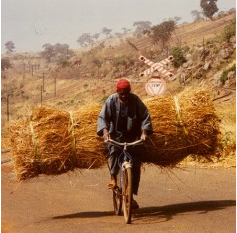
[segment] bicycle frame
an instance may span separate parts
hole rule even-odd
[[[119,215],[121,211],[122,202],[123,204],[123,208],[124,218],[126,223],[131,223],[132,205],[133,196],[132,183],[132,169],[133,159],[131,154],[127,151],[127,147],[129,146],[138,145],[140,144],[144,141],[141,139],[137,141],[130,143],[124,142],[126,143],[120,143],[111,139],[110,139],[106,141],[106,143],[110,142],[113,145],[117,146],[121,148],[121,150],[123,146],[123,150],[121,153],[118,158],[118,164],[120,168],[120,185],[115,187],[113,191],[113,198],[115,214]]]
[[[123,150],[118,159],[118,164],[121,170],[124,171],[125,169],[132,168],[133,160],[131,155],[127,150]],[[124,176],[124,172],[121,172],[121,187],[123,190],[123,182]]]

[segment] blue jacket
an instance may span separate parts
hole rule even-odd
[[[147,108],[138,96],[130,92],[128,99],[128,103],[127,104],[128,108],[127,119],[127,130],[126,134],[131,141],[140,138],[142,130],[146,129],[148,134],[152,134],[153,130],[149,112]],[[106,128],[108,129],[110,133],[112,138],[117,139],[119,138],[118,124],[120,115],[121,103],[119,97],[117,93],[116,93],[109,96],[104,105],[98,117],[97,128],[97,133],[99,136],[103,136],[103,129]]]

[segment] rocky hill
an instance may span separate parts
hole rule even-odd
[[[46,63],[40,56],[40,54],[14,54],[9,57],[13,67],[2,72],[1,100],[2,132],[2,138],[7,137],[7,132],[8,122],[17,119],[27,117],[34,106],[44,104],[68,110],[76,110],[91,102],[98,102],[103,103],[109,94],[115,91],[115,83],[118,78],[123,77],[127,77],[132,83],[132,91],[144,98],[148,97],[144,87],[146,82],[149,77],[140,77],[139,74],[149,67],[138,59],[142,55],[155,62],[163,60],[169,56],[173,48],[179,48],[183,56],[183,62],[176,67],[173,62],[166,68],[175,75],[170,79],[165,78],[167,85],[167,90],[165,94],[175,94],[181,91],[188,86],[197,86],[204,83],[208,85],[214,90],[213,99],[217,109],[224,115],[227,123],[224,134],[224,139],[227,144],[231,141],[231,145],[235,147],[235,131],[233,127],[235,128],[235,101],[236,79],[236,39],[235,35],[227,38],[227,33],[226,28],[231,25],[235,25],[236,14],[231,14],[212,21],[207,20],[179,26],[173,34],[168,46],[169,50],[161,48],[159,44],[155,45],[149,37],[138,38],[128,37],[117,43],[108,40],[105,47],[98,44],[84,51],[76,51],[75,55],[64,63],[56,62]]]

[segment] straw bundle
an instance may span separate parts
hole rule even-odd
[[[76,154],[80,159],[81,167],[86,168],[91,166],[96,167],[100,167],[105,164],[105,158],[107,151],[104,145],[103,140],[96,135],[97,121],[98,116],[101,109],[101,105],[96,104],[94,105],[88,106],[79,111],[72,114],[72,118],[74,122],[77,122],[74,128],[74,132],[73,132],[76,143]]]
[[[16,174],[19,179],[23,179],[33,177],[39,174],[39,172],[37,166],[37,161],[35,157],[34,159],[35,149],[33,143],[31,131],[30,127],[29,122],[28,120],[23,120],[11,125],[11,142],[13,151],[14,161],[14,166]]]
[[[14,166],[18,179],[22,180],[34,177],[40,174],[53,175],[57,175],[78,168],[86,168],[90,167],[97,168],[105,164],[104,147],[97,144],[101,142],[95,134],[96,130],[97,116],[99,113],[99,109],[94,107],[86,109],[79,113],[69,114],[68,112],[46,107],[36,108],[31,116],[29,120],[11,125],[11,138],[13,149],[13,153],[15,162]]]
[[[35,109],[29,120],[12,125],[11,130],[11,137],[13,150],[13,154],[15,159],[15,169],[18,179],[22,180],[42,174],[53,175],[57,175],[78,168],[99,168],[106,163],[105,155],[107,151],[102,140],[96,134],[96,130],[97,118],[101,108],[101,105],[91,105],[77,112],[70,113],[52,108],[43,107]],[[172,96],[154,97],[145,101],[151,115],[154,133],[145,144],[145,152],[143,158],[143,163],[149,163],[165,167],[173,167],[187,156],[191,154],[207,155],[213,153],[217,145],[217,136],[219,132],[219,120],[215,113],[209,93],[206,89],[186,90],[176,97]]]
[[[176,96],[169,96],[157,97],[150,99],[145,102],[151,115],[154,131],[154,133],[146,144],[146,151],[144,157],[144,162],[158,165],[164,167],[174,167],[177,163],[181,161],[186,157],[191,154],[206,156],[213,153],[217,145],[217,136],[219,133],[219,120],[215,112],[209,92],[204,88],[194,90],[188,89]]]

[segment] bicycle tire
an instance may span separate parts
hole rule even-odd
[[[119,170],[117,177],[117,185],[115,189],[114,191],[113,189],[113,201],[114,211],[116,215],[121,215],[122,205],[122,198],[121,181],[121,174]]]
[[[132,182],[132,169],[130,168],[128,168],[124,170],[123,179],[123,209],[124,219],[126,224],[130,224],[131,223],[132,209],[133,191]]]

